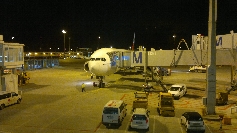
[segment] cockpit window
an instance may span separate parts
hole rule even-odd
[[[95,58],[91,58],[90,61],[95,61]]]
[[[101,61],[99,60],[103,61],[107,61],[106,60],[105,58],[90,58],[90,61]]]

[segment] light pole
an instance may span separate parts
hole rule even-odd
[[[64,35],[64,59],[65,57],[65,37],[66,31],[64,30],[62,30],[62,32]]]
[[[175,39],[176,35],[173,35],[174,41],[174,49],[175,47]]]
[[[98,44],[97,49],[99,49],[100,37],[99,35],[98,40]]]
[[[69,53],[70,51],[70,36],[69,38]]]

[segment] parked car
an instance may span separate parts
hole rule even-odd
[[[181,125],[184,125],[186,130],[186,132],[192,132],[194,131],[200,133],[204,133],[205,131],[205,126],[202,116],[197,112],[184,112],[186,113],[182,114],[181,119]]]
[[[175,99],[179,99],[187,93],[187,88],[185,84],[176,84],[172,85],[169,89],[168,92],[171,93],[174,98]]]
[[[138,108],[134,109],[134,110],[130,123],[130,128],[143,129],[149,129],[149,113],[148,115],[149,111],[147,109],[143,108]]]

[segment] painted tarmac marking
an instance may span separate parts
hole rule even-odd
[[[182,123],[181,125],[180,121],[182,121],[178,118],[177,120],[179,124],[180,123],[181,126],[180,127],[181,133],[183,133]]]
[[[153,133],[155,132],[155,128],[156,126],[155,126],[155,122],[156,120],[155,117],[157,117],[157,116],[154,116],[154,123],[153,123]],[[159,117],[159,116],[158,116]]]
[[[122,97],[122,98],[119,99],[122,100],[126,95],[125,93]]]
[[[211,133],[211,130],[207,124],[206,126]]]
[[[94,131],[95,132],[98,130],[102,123],[103,122],[100,122]]]
[[[232,104],[231,104],[227,106],[222,108],[221,106],[219,109],[220,110],[225,110],[231,107],[232,106],[234,105]]]

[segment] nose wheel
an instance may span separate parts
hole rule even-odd
[[[98,87],[100,88],[104,88],[105,87],[105,83],[103,81],[104,76],[103,78],[103,76],[99,76],[99,81],[98,79],[99,83]]]

